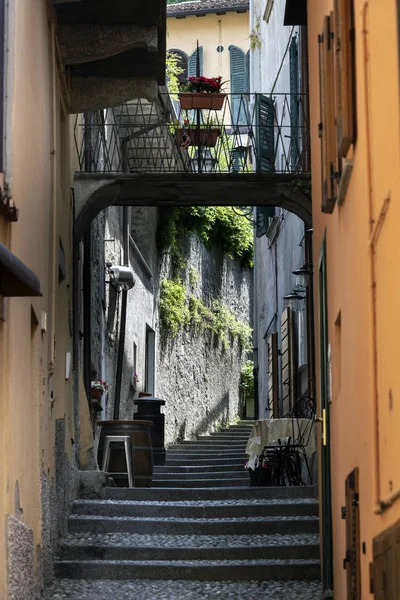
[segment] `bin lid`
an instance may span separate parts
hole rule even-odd
[[[165,400],[155,397],[149,396],[145,396],[147,397],[141,397],[134,399],[134,404],[143,403],[156,403],[161,405],[165,405]]]

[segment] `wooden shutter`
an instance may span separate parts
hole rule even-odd
[[[298,47],[297,38],[293,37],[290,44],[289,53],[290,79],[290,126],[291,130],[290,137],[290,149],[291,167],[293,170],[296,168],[300,153],[299,143],[300,145],[299,124],[299,75],[298,52]]]
[[[246,71],[245,72],[246,77],[245,78],[245,90],[244,90],[247,94],[250,90],[250,52],[249,50],[246,54],[246,58],[245,67]]]
[[[333,27],[333,12],[332,15],[324,17],[322,34],[318,37],[319,49],[320,85],[320,122],[319,126],[321,141],[321,167],[322,189],[322,211],[328,213],[332,213],[334,208],[336,197],[336,180],[334,175],[337,170],[336,163],[335,124],[334,109],[334,86]]]
[[[373,540],[373,562],[371,566],[371,591],[375,600],[390,600],[400,598],[400,520]]]
[[[346,157],[350,144],[354,143],[356,135],[355,102],[355,40],[354,11],[353,0],[335,0],[334,10],[335,18],[335,92],[335,100],[337,135],[337,150],[339,158]]]
[[[272,408],[272,418],[279,418],[279,400],[278,365],[278,337],[277,333],[273,333],[268,338],[267,345],[268,343],[268,379],[269,401],[269,407]]]
[[[274,172],[275,168],[274,159],[274,129],[275,109],[273,99],[263,95],[257,95],[256,122],[256,142],[257,164],[257,171],[270,172]]]
[[[267,206],[261,206],[256,208],[256,237],[259,238],[266,234],[269,228],[270,223],[270,219],[272,219],[275,215],[275,207]]]
[[[197,50],[195,50],[190,56],[188,62],[188,77],[193,76],[197,76]],[[199,49],[199,63],[200,71],[199,75],[203,75],[203,47],[199,45],[198,51]]]
[[[343,565],[346,570],[347,590],[347,600],[361,600],[360,554],[360,536],[359,513],[359,470],[357,466],[348,476],[345,483],[345,491],[346,505],[345,509],[346,527],[346,553]]]
[[[282,387],[282,393],[283,417],[292,409],[296,398],[296,370],[294,334],[294,312],[291,308],[286,308],[281,315],[281,351]]]
[[[230,71],[231,103],[232,122],[234,125],[246,124],[246,115],[244,99],[243,95],[246,90],[246,82],[247,78],[246,73],[246,57],[244,52],[236,46],[230,44],[229,48],[230,54]]]

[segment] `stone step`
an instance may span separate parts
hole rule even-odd
[[[194,443],[202,441],[223,442],[228,441],[226,442],[243,443],[247,443],[249,437],[248,435],[226,434],[210,434],[212,435],[199,436],[198,439],[193,442]]]
[[[174,518],[158,517],[154,518],[136,517],[110,517],[91,515],[70,515],[68,522],[69,533],[90,532],[98,533],[119,532],[149,534],[166,534],[183,535],[187,534],[208,535],[230,535],[278,533],[283,534],[318,533],[319,519],[313,516],[291,517],[251,517],[215,519]]]
[[[178,447],[184,448],[187,446],[195,445],[196,447],[201,446],[208,446],[210,445],[216,447],[227,447],[236,446],[240,447],[246,446],[247,440],[237,440],[236,437],[222,440],[215,440],[210,436],[205,436],[205,439],[191,440],[184,441],[179,444],[171,445],[170,448],[174,448]]]
[[[95,540],[74,539],[62,540],[59,546],[58,555],[60,560],[125,560],[141,561],[162,560],[227,560],[244,559],[248,560],[267,559],[319,559],[319,547],[318,538],[314,543],[310,543],[301,541],[308,536],[293,536],[293,541],[279,545],[278,544],[252,545],[239,545],[231,546],[225,541],[224,547],[201,546],[201,536],[192,536],[192,546],[180,545],[178,540],[174,545],[169,545],[168,537],[174,540],[179,536],[160,536],[162,543],[157,543],[157,535],[153,536],[156,545],[150,546],[150,539],[144,547],[140,543],[130,544],[127,536],[110,534],[110,536],[105,535],[93,536]],[[130,537],[147,537],[148,536],[134,536]]]
[[[224,479],[214,479],[200,478],[200,475],[198,479],[177,480],[165,478],[163,479],[156,479],[154,482],[154,486],[159,488],[172,487],[186,488],[199,487],[224,487],[249,486],[249,476]]]
[[[166,457],[171,457],[176,458],[176,456],[183,457],[187,456],[190,457],[198,455],[202,458],[212,458],[217,452],[219,457],[226,458],[230,458],[240,456],[240,457],[247,456],[245,452],[245,447],[240,447],[239,450],[235,448],[227,449],[220,449],[217,451],[214,449],[206,447],[201,447],[194,446],[193,448],[191,447],[184,448],[180,447],[174,448],[169,448],[166,452]]]
[[[113,517],[140,517],[201,518],[212,519],[241,517],[245,515],[258,517],[265,516],[318,516],[318,503],[314,500],[306,500],[288,501],[284,500],[276,501],[259,500],[253,501],[249,499],[237,501],[215,501],[207,502],[203,501],[181,502],[151,502],[137,501],[83,500],[73,502],[72,513],[76,515],[89,515]]]
[[[248,471],[244,469],[243,464],[241,469],[236,471],[231,471],[227,470],[207,472],[209,471],[184,472],[186,473],[179,472],[155,473],[153,476],[153,483],[155,486],[157,481],[165,479],[178,480],[186,481],[192,479],[236,479],[245,478],[249,483],[249,476]]]
[[[208,466],[213,468],[221,466],[224,468],[237,466],[244,467],[244,466],[248,459],[248,455],[238,455],[235,459],[235,456],[226,458],[224,457],[217,458],[209,456],[202,458],[187,458],[186,454],[184,455],[186,458],[175,458],[175,456],[167,454],[165,467],[172,468],[176,468],[189,469],[193,467],[204,468],[204,470],[208,470]],[[164,468],[161,465],[160,468]]]
[[[204,461],[198,461],[199,464],[191,465],[188,466],[182,465],[180,461],[174,461],[174,464],[168,464],[161,466],[153,466],[153,474],[168,473],[192,473],[207,472],[230,471],[230,472],[243,469],[245,464],[244,461],[238,461],[234,462],[229,460],[225,464],[220,461],[213,464],[204,464]]]
[[[305,486],[255,487],[256,488],[244,487],[214,488],[206,487],[200,489],[170,488],[172,489],[154,488],[107,488],[105,491],[106,497],[113,500],[122,499],[120,500],[151,501],[178,501],[219,500],[260,499],[284,499],[317,498],[317,486]]]
[[[197,451],[195,452],[207,450],[212,452],[227,451],[245,452],[246,446],[245,442],[242,444],[226,442],[218,442],[201,441],[197,442],[191,442],[186,444],[178,445],[173,445],[168,448],[168,450],[179,450],[182,454],[188,450]]]
[[[320,564],[318,560],[271,560],[264,560],[174,561],[121,561],[117,560],[65,561],[59,561],[55,563],[55,575],[60,578],[85,579],[104,579],[105,575],[108,580],[140,579],[157,580],[162,579],[171,580],[218,581],[257,580],[261,581],[272,580],[317,580],[320,575]]]

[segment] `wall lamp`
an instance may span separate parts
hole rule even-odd
[[[106,263],[108,273],[110,278],[109,282],[116,291],[129,290],[133,288],[135,284],[135,279],[134,279],[132,270],[126,266],[113,266],[112,263]]]
[[[306,296],[299,294],[294,288],[290,293],[283,296],[283,299],[288,300],[301,300],[306,299]]]

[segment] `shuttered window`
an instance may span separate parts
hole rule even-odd
[[[297,37],[293,37],[290,44],[289,53],[290,77],[290,125],[291,129],[290,140],[290,149],[291,167],[294,171],[297,165],[300,153],[299,116],[299,72],[298,49]]]
[[[328,213],[332,213],[334,208],[336,197],[336,180],[333,174],[337,171],[336,162],[335,125],[334,98],[334,79],[333,12],[332,15],[324,17],[322,33],[318,36],[319,50],[320,94],[320,121],[319,128],[321,140],[321,168],[322,190],[322,211]]]
[[[360,536],[359,513],[359,470],[357,466],[348,476],[345,483],[345,492],[346,504],[345,508],[346,530],[346,553],[343,565],[346,570],[347,592],[346,600],[361,600],[360,554]],[[398,596],[391,596],[392,599]]]
[[[280,416],[279,411],[279,390],[278,367],[278,337],[277,333],[273,333],[268,338],[267,345],[268,343],[268,379],[269,401],[269,407],[272,411],[271,418],[277,418]]]
[[[274,123],[275,111],[273,99],[258,93],[256,100],[257,104],[256,109],[256,155],[257,171],[268,172],[274,172],[275,168],[274,161]]]
[[[241,49],[233,45],[229,45],[230,57],[230,71],[231,103],[232,122],[233,126],[244,125],[247,123],[246,114],[247,109],[246,98],[242,95],[248,91],[247,59],[245,54]]]
[[[337,151],[340,158],[345,157],[351,144],[355,142],[356,137],[355,74],[355,41],[354,8],[353,0],[335,0],[334,8],[335,20],[335,36],[334,43],[335,65],[335,103],[337,131]]]
[[[390,600],[400,598],[400,520],[373,540],[373,562],[371,566],[371,593],[373,593],[374,600]]]
[[[296,397],[296,369],[295,350],[296,346],[294,342],[294,311],[288,307],[283,312],[281,316],[281,349],[282,389],[282,400],[283,416],[287,414],[293,407]]]
[[[188,77],[194,76],[193,77],[197,76],[197,50],[195,50],[190,56],[188,62]],[[198,50],[199,54],[199,75],[203,75],[203,47],[199,46]]]

